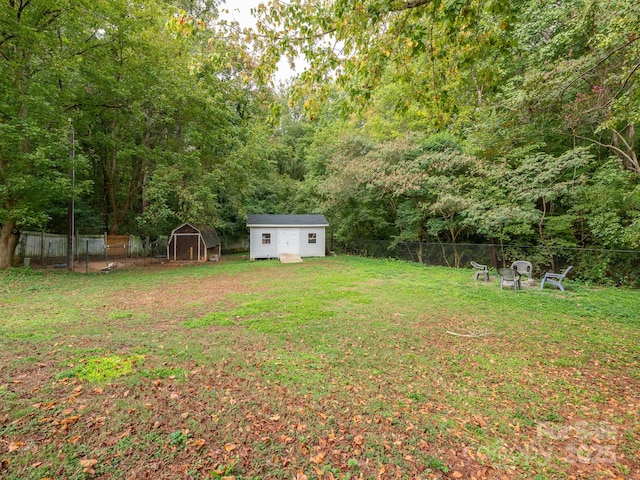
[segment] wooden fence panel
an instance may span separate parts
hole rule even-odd
[[[87,251],[90,256],[105,256],[105,248],[104,235],[99,236],[78,236],[76,242],[76,249],[77,255],[82,256],[86,255]]]
[[[45,258],[65,257],[67,248],[67,236],[46,233],[34,232],[22,232],[19,244],[20,252],[24,257]]]
[[[129,254],[130,237],[126,235],[108,235],[106,242],[106,253],[107,257],[117,256],[121,257]]]
[[[74,240],[74,249],[76,258],[80,258],[86,255],[103,257],[112,256],[144,255],[143,243],[141,237],[124,235],[115,236],[95,235],[77,235]],[[67,251],[67,236],[45,232],[23,231],[15,254],[22,257],[28,257],[44,259],[49,258],[65,258]]]

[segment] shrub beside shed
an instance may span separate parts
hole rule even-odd
[[[221,257],[221,243],[216,232],[213,228],[196,226],[189,223],[185,223],[172,231],[167,246],[167,257],[169,261],[180,260],[202,261],[217,260]]]
[[[275,214],[249,214],[247,220],[247,225],[250,230],[250,259],[278,258],[282,254],[300,255],[300,257],[325,257],[325,231],[328,223],[324,215],[314,214],[293,215]]]

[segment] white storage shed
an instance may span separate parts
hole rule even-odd
[[[325,233],[328,223],[324,215],[316,214],[297,214],[293,215],[277,214],[248,214],[247,225],[250,230],[250,260],[258,259],[279,258],[281,254],[290,254],[302,257],[325,257]]]

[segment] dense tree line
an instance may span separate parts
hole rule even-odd
[[[243,45],[226,41],[223,33],[209,28],[218,11],[215,2],[146,0],[133,1],[5,0],[0,7],[0,166],[0,266],[9,266],[21,229],[30,228],[67,233],[68,201],[73,198],[76,206],[75,227],[82,233],[136,233],[149,236],[164,234],[182,220],[215,225],[228,232],[238,230],[244,215],[243,195],[251,196],[252,179],[272,168],[251,145],[267,143],[266,116],[273,97],[269,89],[257,86],[249,77],[250,67]]]
[[[539,245],[538,264],[555,269],[555,254],[562,248],[572,251],[572,262],[580,262],[580,251],[587,249],[637,249],[640,244],[640,199],[637,130],[639,110],[640,5],[630,0],[515,1],[392,1],[328,2],[319,10],[306,0],[273,3],[261,10],[260,38],[268,38],[262,54],[268,59],[304,55],[313,68],[303,73],[291,91],[292,99],[303,99],[314,121],[313,141],[306,153],[308,172],[305,183],[314,184],[320,208],[331,217],[336,237],[344,243],[383,238],[399,241]],[[638,285],[638,256],[599,252],[580,263],[581,278]]]
[[[218,18],[219,2],[146,0],[133,2],[50,0],[39,2],[5,0],[0,11],[0,219],[0,265],[8,266],[19,228],[65,229],[67,201],[72,193],[78,204],[77,230],[137,233],[149,236],[164,234],[179,221],[213,224],[228,238],[243,235],[245,213],[321,212],[329,216],[337,243],[375,239],[420,242],[540,245],[540,263],[553,268],[556,248],[637,249],[640,245],[640,167],[636,137],[640,108],[640,6],[633,0],[572,0],[549,3],[536,0],[365,0],[353,1],[270,0],[256,9],[257,25],[252,31]],[[637,265],[603,252],[580,269],[583,278],[638,284]],[[274,89],[268,80],[281,57],[297,63],[302,56],[310,66],[290,85]],[[75,137],[73,160],[69,154],[70,130]]]

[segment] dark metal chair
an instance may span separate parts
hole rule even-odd
[[[520,276],[516,269],[508,268],[500,268],[498,270],[500,277],[500,288],[502,289],[505,283],[506,282],[510,282],[516,292],[521,289]]]
[[[474,270],[474,280],[477,280],[476,281],[482,276],[484,281],[487,282],[489,281],[489,276],[488,267],[485,265],[483,265],[473,261],[470,262]]]
[[[547,272],[542,279],[540,286],[542,290],[546,282],[547,283],[558,287],[561,291],[565,291],[562,282],[573,267],[574,266],[568,266],[565,271],[561,274],[557,274],[552,272]]]

